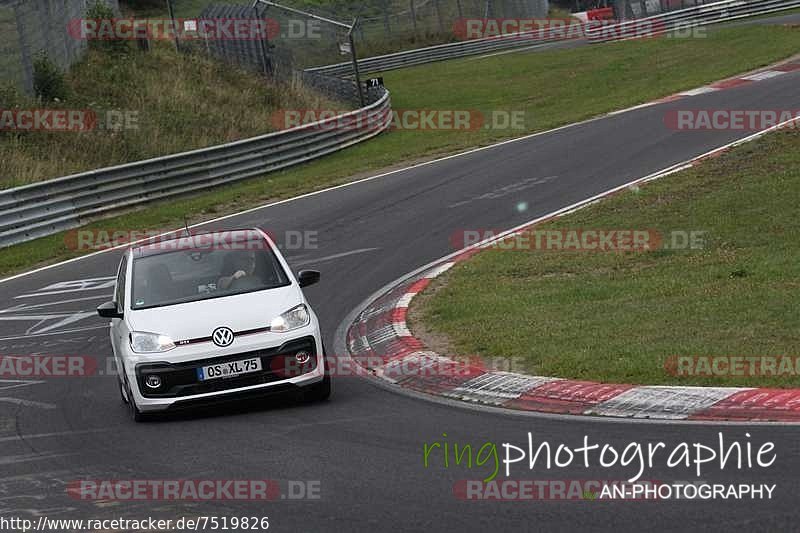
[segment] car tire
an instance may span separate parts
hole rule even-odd
[[[133,421],[138,423],[146,421],[150,419],[150,416],[140,411],[136,403],[128,382],[126,378],[126,391],[128,398],[128,409],[131,417]]]
[[[124,404],[128,404],[128,397],[124,382],[118,378],[118,383],[120,396],[122,401]]]
[[[330,373],[330,367],[327,358],[325,358],[324,367],[324,375],[321,381],[307,387],[306,391],[304,393],[304,400],[308,402],[321,402],[329,399],[332,392],[332,381]]]

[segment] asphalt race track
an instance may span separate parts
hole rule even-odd
[[[662,531],[787,531],[797,529],[800,452],[796,426],[720,426],[556,418],[499,414],[438,404],[387,391],[360,377],[339,377],[330,403],[307,405],[273,400],[145,424],[133,424],[119,397],[114,376],[0,382],[0,507],[2,516],[90,518],[268,515],[273,531],[637,531],[655,529]],[[341,321],[372,292],[407,272],[453,251],[450,236],[459,229],[509,228],[750,134],[730,131],[676,132],[664,127],[663,116],[667,109],[799,109],[800,71],[749,85],[627,112],[293,200],[208,224],[204,229],[259,226],[279,235],[288,230],[318,232],[318,249],[285,252],[295,268],[317,266],[323,273],[322,282],[306,291],[321,320],[328,347]],[[731,440],[773,441],[778,457],[772,468],[747,470],[709,468],[701,477],[706,482],[778,484],[770,501],[574,501],[482,502],[458,500],[452,493],[455,480],[483,478],[487,469],[423,467],[423,443],[446,440],[480,446],[485,441],[523,443],[529,430],[537,439],[579,446],[585,436],[623,449],[628,442],[716,442],[718,431]],[[0,354],[81,354],[104,360],[111,352],[104,321],[92,314],[95,306],[111,298],[107,279],[113,276],[120,256],[114,251],[0,283]],[[64,486],[77,479],[184,479],[320,480],[321,499],[300,501],[246,502],[79,501],[68,496]],[[622,480],[636,473],[630,468],[578,467],[533,473],[518,467],[516,478]],[[658,464],[646,474],[651,480],[695,481],[694,471]]]

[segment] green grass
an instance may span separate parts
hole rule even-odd
[[[182,225],[184,215],[196,221],[352,180],[354,176],[395,165],[426,159],[503,139],[550,128],[646,101],[774,62],[795,52],[800,44],[800,30],[753,27],[720,31],[705,40],[661,40],[630,42],[568,50],[446,62],[385,73],[384,78],[396,109],[469,109],[522,111],[528,119],[523,130],[431,131],[391,131],[370,141],[312,163],[183,199],[179,202],[157,202],[147,208],[98,223],[107,228],[173,228]],[[78,255],[65,246],[62,236],[56,235],[6,249],[0,255],[0,274],[7,274],[36,265]],[[221,91],[229,105],[238,102],[239,94]]]
[[[522,359],[529,372],[541,375],[622,383],[767,386],[787,387],[800,385],[800,377],[685,378],[671,376],[663,367],[670,356],[800,356],[800,250],[796,247],[800,224],[796,211],[800,201],[800,131],[790,130],[768,136],[694,168],[619,195],[537,228],[655,229],[665,234],[674,230],[706,231],[702,250],[663,250],[635,253],[588,253],[556,251],[486,251],[451,270],[424,293],[414,313],[435,337],[441,335],[457,353]]]
[[[272,114],[282,108],[342,108],[309,91],[287,84],[269,84],[249,73],[196,55],[178,54],[168,42],[155,43],[150,53],[137,53],[128,46],[128,53],[119,57],[92,49],[66,76],[70,92],[66,101],[47,103],[46,107],[61,109],[93,109],[101,118],[108,109],[136,113],[136,129],[98,130],[82,133],[44,132],[0,133],[0,189],[108,166],[200,148],[267,133],[273,130]],[[30,98],[15,102],[21,107],[42,107]]]

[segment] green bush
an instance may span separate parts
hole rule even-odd
[[[95,0],[94,4],[89,5],[85,15],[87,19],[103,20],[107,20],[116,18],[116,14],[111,7],[101,0]],[[95,49],[107,51],[116,54],[124,53],[129,49],[129,45],[128,41],[118,40],[93,40],[89,42],[89,46]]]
[[[68,94],[68,87],[65,80],[64,74],[59,67],[50,60],[43,50],[35,57],[33,65],[34,75],[34,89],[36,96],[45,102],[51,102],[56,99],[65,100]]]
[[[19,106],[22,101],[22,97],[19,90],[11,84],[0,84],[0,110],[7,109],[12,109]]]

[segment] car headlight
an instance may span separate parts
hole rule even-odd
[[[310,323],[310,315],[306,304],[300,304],[277,317],[272,320],[270,326],[270,331],[275,332],[284,332],[300,328],[306,326]]]
[[[146,332],[132,332],[130,335],[130,343],[132,350],[136,353],[156,353],[165,352],[174,349],[175,345],[172,339],[165,335]]]

